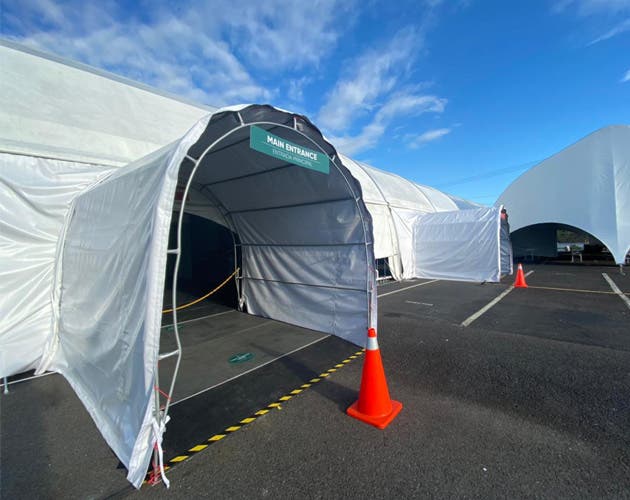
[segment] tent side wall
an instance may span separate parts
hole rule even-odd
[[[54,305],[59,312],[41,367],[61,372],[76,392],[108,443],[128,470],[128,479],[136,488],[140,486],[146,472],[155,436],[153,430],[154,390],[160,333],[169,230],[178,168],[187,149],[203,130],[208,119],[199,122],[180,143],[162,149],[114,173],[76,198],[73,203],[71,217],[67,220],[61,252],[61,272],[56,274],[58,294]]]
[[[501,244],[500,229],[501,225],[500,208],[482,208],[474,210],[463,210],[425,214],[416,218],[413,223],[413,277],[480,282],[484,281],[497,282],[501,280]]]
[[[7,376],[37,368],[41,360],[45,344],[53,324],[53,309],[51,301],[56,263],[56,254],[59,240],[71,200],[81,192],[110,173],[111,167],[62,161],[12,154],[0,153],[0,377]]]
[[[500,266],[501,270],[501,275],[509,275],[513,274],[513,250],[511,241],[509,224],[507,218],[507,213],[504,218],[503,207],[498,207],[501,211],[500,232],[500,248],[501,262]]]

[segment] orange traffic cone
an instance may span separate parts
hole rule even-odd
[[[347,409],[347,414],[380,429],[384,429],[398,414],[402,409],[403,405],[399,402],[390,399],[389,393],[383,367],[375,329],[371,328],[368,331],[368,336],[360,390],[358,400]]]
[[[525,280],[525,277],[521,263],[519,263],[516,277],[514,285],[515,288],[527,288],[528,286]]]

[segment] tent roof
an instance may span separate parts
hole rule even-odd
[[[558,223],[576,227],[590,233],[604,243],[614,256],[617,263],[622,263],[625,255],[630,249],[630,125],[614,125],[596,131],[525,172],[502,193],[496,204],[505,205],[510,214],[510,223],[512,231],[531,225],[543,223]]]
[[[213,108],[194,103],[118,76],[78,63],[47,54],[4,40],[0,40],[0,66],[3,70],[0,83],[0,151],[61,160],[119,166],[136,160],[183,136],[201,117],[213,111]],[[54,85],[50,84],[54,74]]]
[[[473,208],[478,208],[482,206],[449,195],[431,187],[415,183],[395,174],[376,168],[365,163],[354,160],[344,155],[340,155],[344,164],[351,171],[352,175],[360,181],[363,192],[363,197],[366,203],[379,204],[387,204],[400,208],[405,208],[427,212],[437,212]]]

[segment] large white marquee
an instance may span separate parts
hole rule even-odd
[[[551,223],[568,225],[590,233],[602,242],[610,251],[618,264],[623,264],[626,255],[630,250],[630,126],[624,125],[603,127],[530,169],[513,182],[499,197],[497,204],[506,206],[509,212],[511,230],[515,231],[534,225]],[[532,241],[531,246],[535,246],[537,241]],[[552,244],[555,251],[555,240]]]

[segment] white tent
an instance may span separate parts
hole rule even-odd
[[[499,282],[503,274],[510,274],[512,270],[511,248],[508,233],[502,230],[501,208],[482,207],[477,209],[438,212],[425,214],[418,217],[413,225],[412,244],[412,262],[414,273],[418,276],[446,280]]]
[[[617,125],[600,129],[530,169],[513,182],[498,199],[497,205],[506,205],[510,214],[510,225],[513,232],[529,226],[552,223],[568,225],[590,233],[607,246],[618,264],[622,264],[626,255],[630,250],[630,125]],[[536,253],[536,248],[541,246],[544,242],[531,240],[528,252]],[[555,253],[555,233],[551,233],[551,246]]]
[[[367,327],[376,326],[375,245],[379,256],[394,259],[400,277],[421,275],[413,266],[413,234],[420,215],[469,207],[467,203],[341,157],[305,117],[268,106],[250,105],[211,111],[91,68],[2,42],[0,46],[0,341],[0,377],[31,369],[59,371],[70,382],[113,450],[129,470],[128,480],[139,487],[147,467],[154,441],[161,439],[166,416],[159,409],[155,386],[167,258],[179,260],[182,245],[168,249],[171,219],[178,216],[180,241],[183,213],[198,214],[229,227],[242,254],[240,305],[249,312],[336,335],[363,346]],[[177,271],[172,288],[176,304]]]
[[[374,230],[374,251],[377,259],[387,259],[392,276],[396,279],[433,278],[469,281],[499,281],[502,274],[511,273],[511,247],[509,243],[509,234],[500,231],[501,223],[500,208],[488,208],[454,197],[430,187],[414,183],[397,175],[380,170],[342,155],[342,160],[361,185],[365,203],[372,217]],[[501,266],[501,247],[507,257]]]
[[[42,352],[41,338],[4,315],[0,320],[3,375],[34,366],[61,372],[74,388],[112,449],[129,469],[129,480],[138,487],[144,476],[155,440],[164,421],[153,412],[156,404],[155,385],[170,223],[178,178],[185,183],[184,198],[194,188],[227,219],[238,237],[243,253],[242,298],[251,313],[334,334],[363,345],[367,327],[376,326],[375,280],[370,217],[362,202],[359,187],[318,131],[304,118],[266,106],[246,106],[220,110],[198,122],[182,139],[126,166],[112,171],[81,169],[52,160],[32,159],[6,154],[0,157],[1,196],[3,236],[14,250],[3,254],[4,280],[2,284],[2,310],[26,317],[39,314],[46,345]],[[51,216],[37,198],[62,189],[56,178],[68,176],[85,188],[63,198],[70,201],[55,214],[60,220],[47,279],[37,279],[21,259],[40,235],[39,222]],[[42,295],[40,302],[25,299],[33,287]],[[13,218],[9,226],[5,221],[10,212]]]

